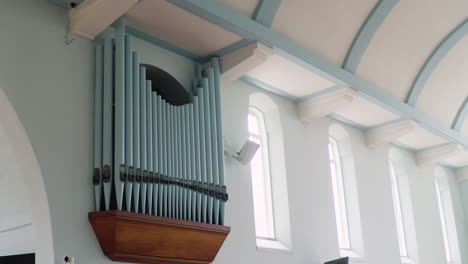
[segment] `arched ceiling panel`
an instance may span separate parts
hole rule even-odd
[[[439,64],[428,80],[417,101],[416,108],[436,119],[441,121],[448,126],[451,126],[455,117],[460,107],[468,95],[468,35],[458,42]]]
[[[341,65],[354,38],[363,23],[378,1],[374,0],[346,1],[336,0],[283,0],[272,26],[272,29],[284,35],[299,44],[335,63]]]
[[[362,59],[357,71],[358,75],[371,82],[395,96],[404,100],[416,76],[424,63],[438,45],[449,33],[466,19],[468,7],[468,1],[462,0],[445,1],[435,0],[412,0],[410,1],[401,1],[395,6],[382,25],[372,41]]]
[[[335,85],[336,84],[307,69],[281,56],[275,54],[268,57],[266,61],[248,73],[249,76],[267,84],[273,87],[296,97],[301,97],[315,93]]]
[[[425,129],[419,126],[413,131],[413,132],[405,136],[398,139],[397,142],[410,147],[414,149],[419,150],[427,148],[434,146],[443,144],[447,142],[446,140],[438,136],[433,134]]]
[[[206,56],[243,39],[243,38],[223,28],[187,11],[165,1],[142,0],[125,14],[126,21],[129,25],[150,35],[194,53],[202,56]]]
[[[336,114],[361,125],[365,127],[370,127],[400,118],[399,116],[361,97],[357,97],[359,98],[354,99],[352,103],[346,106],[335,111],[335,115]]]
[[[247,17],[252,17],[253,14],[259,2],[259,0],[217,0],[220,2],[233,9]]]

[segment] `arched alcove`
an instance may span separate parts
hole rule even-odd
[[[15,190],[10,190],[12,195],[15,194],[14,201],[15,212],[4,212],[2,209],[2,218],[6,220],[10,214],[10,220],[4,222],[10,224],[10,228],[2,234],[0,231],[0,236],[4,235],[10,231],[14,232],[19,236],[11,236],[24,240],[17,243],[10,241],[10,247],[19,246],[16,249],[12,248],[12,254],[15,250],[19,253],[23,250],[33,251],[36,255],[36,263],[54,263],[54,259],[52,235],[49,207],[42,175],[39,164],[25,129],[4,91],[0,87],[0,168],[2,168],[0,175],[0,180],[11,183],[11,188],[18,188]],[[24,248],[20,248],[22,243],[27,243]],[[2,228],[9,228],[5,226]]]

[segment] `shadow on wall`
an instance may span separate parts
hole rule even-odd
[[[54,263],[53,245],[49,207],[42,175],[36,156],[26,132],[17,114],[2,88],[0,88],[0,201],[0,209],[2,213],[0,220],[0,255],[12,255],[36,252],[36,263]]]

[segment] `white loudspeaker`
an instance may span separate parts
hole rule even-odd
[[[252,159],[260,146],[260,145],[252,141],[248,140],[247,140],[242,148],[237,154],[238,155],[234,156],[240,163],[244,165],[249,164]]]

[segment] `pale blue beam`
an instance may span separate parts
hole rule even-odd
[[[347,71],[307,49],[293,42],[280,34],[273,31],[235,12],[214,0],[168,0],[168,1],[227,29],[246,38],[257,39],[266,44],[275,47],[274,52],[285,57],[294,62],[338,84],[346,84],[359,91],[361,95],[369,100],[402,117],[414,120],[420,123],[420,125],[431,132],[444,138],[449,141],[468,147],[468,138],[463,137],[461,134],[447,127],[441,122],[430,117],[416,110],[399,99],[391,95],[372,84]]]
[[[454,120],[452,126],[453,129],[457,131],[460,131],[465,120],[468,115],[468,97],[466,97],[464,101],[460,107]]]
[[[266,27],[271,27],[272,24],[279,8],[281,4],[281,0],[260,0],[258,4],[252,17],[255,21],[265,26]]]
[[[343,64],[343,68],[351,73],[355,73],[365,52],[367,49],[375,34],[378,30],[386,18],[399,1],[400,0],[380,0],[375,6],[364,22],[361,27],[349,49],[346,57]]]
[[[103,59],[103,55],[104,53],[102,45],[96,45],[96,57],[95,62],[96,66],[95,73],[95,107],[94,111],[95,115],[94,134],[94,168],[98,170],[99,183],[95,186],[95,199],[96,211],[100,210],[101,201],[102,193],[102,170],[103,166],[102,162],[103,158],[103,95],[103,74],[104,70]]]
[[[140,186],[141,169],[140,160],[140,114],[141,110],[140,105],[140,75],[139,56],[137,52],[133,52],[133,89],[133,143],[134,165],[135,181],[133,184],[133,198],[134,212],[138,212],[139,208]]]
[[[361,130],[366,130],[367,128],[367,127],[360,124],[352,120],[346,118],[340,115],[333,113],[332,113],[328,115],[328,116],[338,121],[349,125],[353,127],[357,128]]]
[[[104,97],[103,102],[103,169],[107,167],[112,175],[113,163],[113,143],[112,139],[113,131],[113,98],[114,94],[113,87],[113,39],[105,39],[104,46],[104,78],[103,83],[104,87],[103,94]],[[112,176],[107,179],[103,178],[104,192],[105,210],[110,210],[110,202],[112,182]]]
[[[134,172],[129,168],[133,168],[133,77],[132,44],[132,40],[130,36],[126,35],[125,38],[125,152],[126,150],[125,159],[126,171],[128,176],[125,185],[126,211],[130,211],[131,207],[133,183],[129,179],[129,174]]]
[[[131,35],[137,38],[145,41],[152,44],[163,48],[173,52],[194,61],[198,62],[202,62],[206,61],[206,57],[191,52],[181,48],[175,45],[165,41],[157,38],[144,32],[129,26],[126,26],[126,32]]]
[[[114,183],[117,202],[117,209],[122,210],[122,202],[123,198],[124,184],[120,178],[120,167],[125,163],[125,23],[123,18],[119,18],[116,22],[115,43],[115,68],[114,83],[115,87],[114,118],[114,174]]]
[[[426,61],[420,70],[413,83],[407,96],[406,101],[410,106],[415,106],[418,99],[428,80],[437,67],[440,62],[457,43],[464,37],[468,34],[468,18],[463,23],[458,26],[443,39],[436,48]]]

